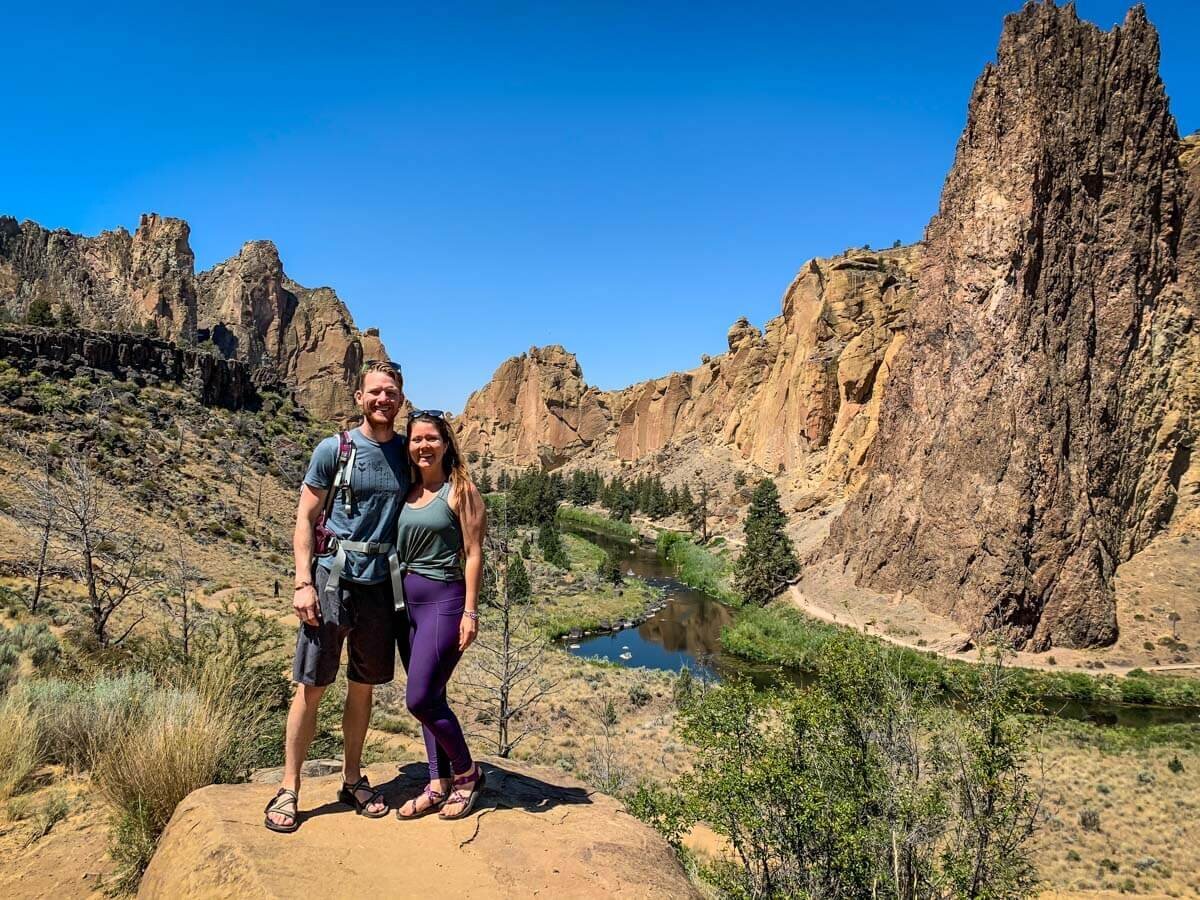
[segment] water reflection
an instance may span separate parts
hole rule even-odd
[[[686,666],[702,676],[725,678],[735,675],[746,677],[762,688],[782,683],[805,684],[813,677],[807,673],[750,663],[723,651],[720,642],[721,629],[732,622],[733,610],[703,592],[691,588],[674,578],[674,567],[657,556],[653,549],[630,544],[627,540],[580,529],[572,529],[591,542],[624,558],[623,568],[664,591],[665,605],[639,626],[617,632],[587,636],[569,643],[568,652],[578,656],[604,659],[620,665],[677,671]],[[1042,701],[1042,713],[1107,726],[1140,727],[1200,721],[1200,716],[1195,709],[1068,701],[1047,698]]]

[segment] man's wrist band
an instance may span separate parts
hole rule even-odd
[[[305,581],[296,585],[295,588],[296,591],[300,590],[304,588],[313,586],[312,581]]]

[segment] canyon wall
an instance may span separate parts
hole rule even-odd
[[[363,359],[387,357],[376,331],[359,332],[342,300],[329,288],[306,289],[287,278],[275,245],[268,241],[247,242],[236,257],[196,275],[187,222],[148,213],[132,236],[122,227],[90,238],[0,216],[0,306],[11,319],[22,319],[33,301],[46,300],[59,315],[68,307],[83,326],[108,331],[147,331],[184,345],[211,342],[224,357],[238,360],[257,370],[256,381],[287,384],[302,405],[318,418],[335,419],[353,410],[352,392]]]
[[[1112,577],[1117,566],[1142,547],[1167,518],[1194,439],[1196,359],[1195,290],[1195,200],[1180,164],[1180,144],[1159,74],[1157,36],[1139,7],[1107,34],[1078,19],[1073,8],[1041,3],[1007,18],[997,57],[976,82],[955,161],[924,242],[925,258],[906,342],[895,356],[862,486],[833,528],[827,553],[840,553],[860,584],[882,591],[904,591],[975,631],[998,631],[1031,648],[1104,645],[1117,636]]]
[[[727,353],[704,359],[699,367],[606,393],[586,385],[576,358],[559,346],[536,348],[504,362],[487,385],[471,396],[457,421],[464,448],[509,465],[555,467],[571,459],[613,457],[632,463],[696,438],[706,445],[731,447],[743,461],[773,473],[802,465],[814,452],[827,450],[827,475],[836,480],[851,480],[874,434],[874,414],[889,371],[888,359],[902,338],[920,253],[913,247],[882,252],[854,251],[833,259],[815,259],[805,264],[784,294],[782,314],[760,331],[742,318],[729,329]]]

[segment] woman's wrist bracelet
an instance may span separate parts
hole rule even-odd
[[[478,621],[479,615],[476,610],[464,610],[464,616],[470,619]]]

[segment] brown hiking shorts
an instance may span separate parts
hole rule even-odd
[[[336,595],[326,589],[330,573],[320,565],[316,566],[315,585],[320,604],[321,622],[315,626],[300,623],[293,665],[292,681],[309,686],[327,686],[336,680],[343,644],[348,646],[347,678],[351,681],[373,685],[393,681],[395,668],[394,606],[390,581],[367,585],[340,578]]]

